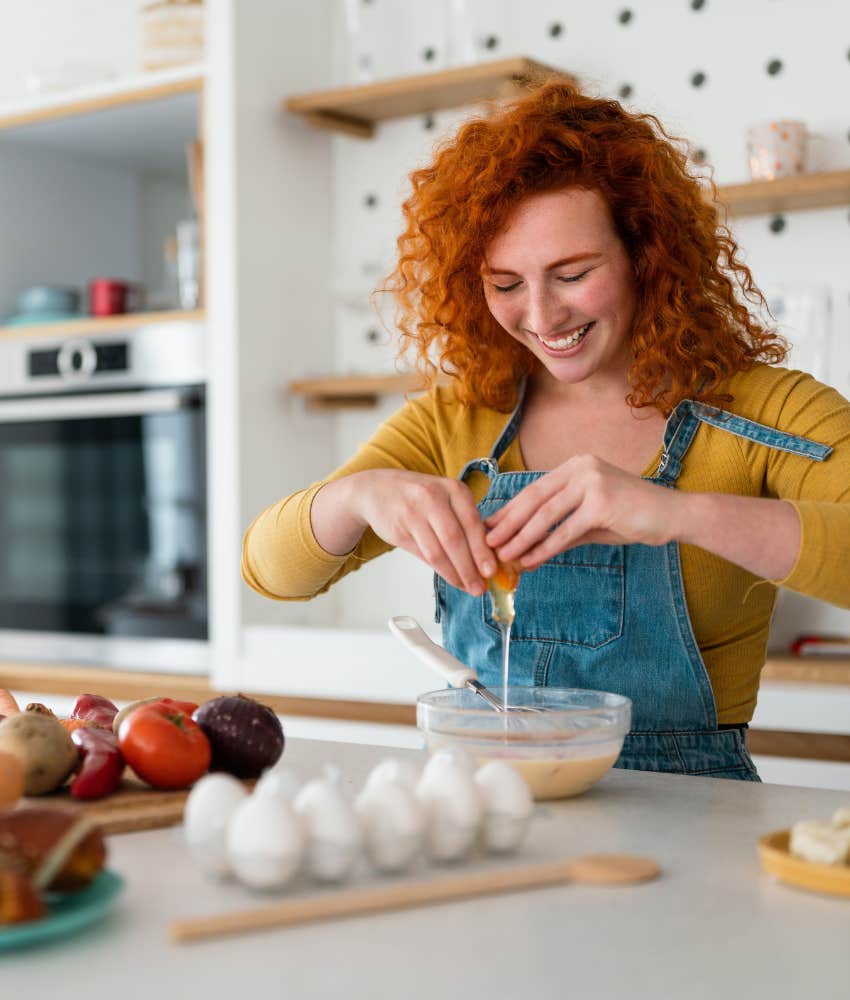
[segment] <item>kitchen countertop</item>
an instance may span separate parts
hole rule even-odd
[[[191,864],[178,827],[109,837],[109,866],[128,883],[110,918],[82,933],[53,944],[1,956],[3,996],[47,996],[138,995],[221,997],[261,998],[268,989],[283,997],[442,998],[563,997],[698,998],[744,995],[750,998],[844,997],[850,982],[850,952],[847,947],[850,899],[816,895],[782,885],[761,872],[755,846],[759,837],[801,818],[829,818],[836,807],[850,804],[845,793],[731,781],[613,770],[590,792],[576,799],[538,804],[528,841],[512,860],[480,860],[467,868],[530,863],[589,852],[629,852],[654,856],[665,870],[658,882],[618,888],[567,885],[383,914],[176,945],[169,941],[168,927],[174,919],[258,906],[287,894],[258,895],[236,885],[207,881]],[[291,739],[286,751],[289,764],[304,779],[317,775],[325,761],[339,765],[346,788],[356,794],[370,768],[391,751],[364,745]],[[396,758],[422,761],[421,751],[392,750]],[[428,866],[417,875],[447,874],[458,867]]]

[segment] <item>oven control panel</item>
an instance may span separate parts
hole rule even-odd
[[[95,375],[99,373],[127,372],[129,352],[127,341],[100,343],[81,340],[68,342],[59,348],[29,350],[27,359],[28,373],[31,378],[48,377],[60,375]]]
[[[116,390],[160,386],[202,385],[207,383],[208,348],[206,323],[197,321],[171,320],[115,333],[98,332],[96,336],[74,335],[62,337],[60,323],[56,338],[18,336],[0,339],[0,399],[29,396]]]

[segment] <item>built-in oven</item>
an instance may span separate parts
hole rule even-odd
[[[189,322],[139,328],[122,334],[61,339],[15,337],[0,343],[0,658],[97,664],[134,669],[203,673],[208,667],[205,411],[206,376],[204,327]]]

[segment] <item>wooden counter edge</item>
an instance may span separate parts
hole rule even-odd
[[[116,670],[78,665],[0,663],[0,687],[56,695],[76,695],[89,692],[122,701],[130,701],[157,693],[186,700],[200,702],[227,692],[213,689],[203,675],[182,675]],[[251,691],[251,695],[268,705],[281,715],[378,724],[415,726],[415,708],[412,704],[284,695]],[[850,762],[850,734],[784,731],[754,728],[749,731],[750,752],[759,755]],[[793,657],[769,658],[762,674],[763,680],[810,684],[850,684],[850,660],[837,658],[812,660]]]
[[[199,702],[234,691],[222,691],[212,688],[205,676],[118,670],[78,665],[0,663],[0,688],[45,694],[74,696],[84,693],[96,693],[117,701],[131,701],[157,694],[190,701]],[[415,725],[415,706],[411,704],[284,695],[264,692],[245,691],[282,715],[313,717],[337,720],[402,725]]]

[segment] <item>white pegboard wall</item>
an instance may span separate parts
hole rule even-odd
[[[850,5],[818,0],[806,4],[785,0],[640,0],[581,4],[574,0],[527,0],[520,16],[511,0],[444,0],[425,6],[410,0],[358,0],[362,37],[348,44],[340,0],[335,43],[338,81],[345,77],[347,53],[357,47],[369,53],[375,79],[452,64],[461,50],[449,13],[464,6],[471,47],[480,59],[522,54],[571,71],[593,92],[622,99],[630,108],[654,112],[671,132],[686,139],[708,159],[718,184],[747,180],[744,132],[753,122],[782,117],[804,119],[817,138],[810,144],[813,169],[840,169],[850,166],[850,113],[843,97],[850,87]],[[436,140],[469,112],[460,111],[394,121],[379,127],[375,141],[335,138],[336,218],[333,253],[334,295],[363,304],[362,322],[343,321],[336,331],[338,372],[373,370],[378,360],[367,297],[377,278],[391,268],[409,171],[427,160]],[[785,214],[780,232],[777,221],[767,217],[742,220],[734,228],[758,283],[766,287],[824,285],[832,290],[834,330],[848,329],[850,284],[844,264],[850,251],[850,216],[846,207],[825,211]],[[843,340],[834,351],[829,380],[850,394],[850,356]],[[392,347],[388,344],[377,370],[392,368]]]
[[[802,118],[817,137],[811,144],[811,169],[829,170],[850,168],[850,5],[826,0],[747,0],[622,0],[583,4],[575,0],[525,0],[520,13],[512,0],[467,0],[465,28],[474,57],[482,60],[521,54],[570,71],[592,92],[622,100],[631,109],[656,113],[668,131],[701,152],[719,185],[748,180],[744,134],[752,123],[778,118]],[[335,336],[336,373],[393,371],[392,303],[384,306],[387,333],[369,304],[369,291],[392,266],[409,172],[429,159],[434,145],[471,112],[463,109],[384,123],[371,141],[334,137],[335,220],[331,286],[337,302]],[[733,226],[747,263],[765,292],[824,290],[831,305],[827,381],[850,396],[850,211],[850,207],[743,219]],[[412,0],[359,0],[363,30],[372,34],[356,43],[370,53],[373,77],[384,78],[458,63],[464,48],[449,16],[455,0],[422,5]],[[378,560],[339,585],[346,624],[381,626],[386,614],[408,609],[427,619],[431,605],[427,571],[399,552],[392,558]],[[376,411],[348,412],[338,418],[334,464],[342,462],[403,399],[392,396]],[[825,630],[850,631],[849,613],[784,594],[784,633],[800,631],[810,620]],[[334,42],[337,84],[352,73],[340,0]],[[806,345],[797,344],[798,364],[806,360]]]

